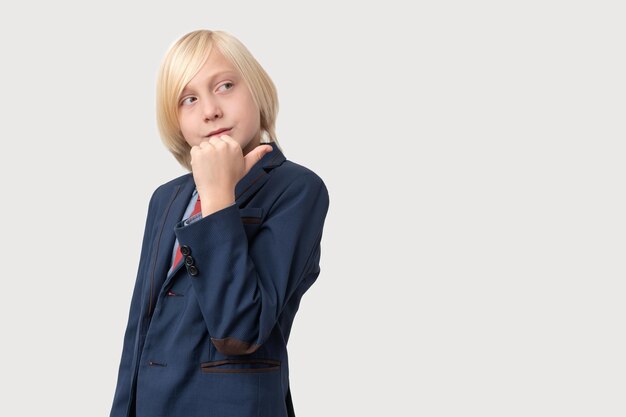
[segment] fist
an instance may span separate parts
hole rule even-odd
[[[244,157],[242,149],[238,142],[228,135],[222,135],[193,146],[190,151],[192,172],[198,193],[202,201],[208,201],[224,207],[234,202],[234,196],[235,186],[266,153],[272,150],[271,145],[259,145]],[[205,204],[203,203],[203,213],[205,213]]]

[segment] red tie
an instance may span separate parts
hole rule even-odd
[[[176,254],[172,267],[173,268],[178,264],[182,257],[182,254],[180,250],[180,245],[181,244],[177,243],[177,247]],[[201,204],[199,194],[193,211],[189,217],[191,217],[201,212]]]

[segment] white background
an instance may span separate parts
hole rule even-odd
[[[230,2],[100,2],[29,2],[3,6],[0,12],[2,136],[2,252],[2,414],[9,416],[108,416],[113,396],[149,197],[157,186],[186,172],[160,142],[154,117],[156,71],[168,47],[183,34],[196,29],[224,30],[240,38],[273,78],[279,94],[278,138],[287,158],[310,168],[324,179],[331,198],[324,234],[320,277],[302,300],[289,343],[292,393],[297,416],[625,416],[625,235],[625,13],[619,1],[537,1],[337,2]]]

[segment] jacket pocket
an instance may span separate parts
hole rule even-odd
[[[209,373],[238,373],[261,372],[266,372],[275,371],[280,369],[281,363],[279,360],[256,358],[250,358],[246,359],[229,359],[205,362],[200,364],[202,372]]]
[[[240,208],[239,211],[242,223],[247,224],[260,224],[262,221],[264,209],[261,207],[246,207],[244,208]]]

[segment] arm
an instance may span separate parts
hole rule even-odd
[[[279,197],[270,209],[254,240],[249,243],[236,206],[231,205],[185,226],[177,225],[175,232],[181,245],[187,245],[198,271],[191,279],[212,341],[218,351],[226,355],[241,355],[253,353],[264,343],[277,321],[284,307],[303,279],[310,273],[319,273],[319,249],[323,226],[329,203],[328,192],[324,184],[318,177],[307,174],[296,179]]]

